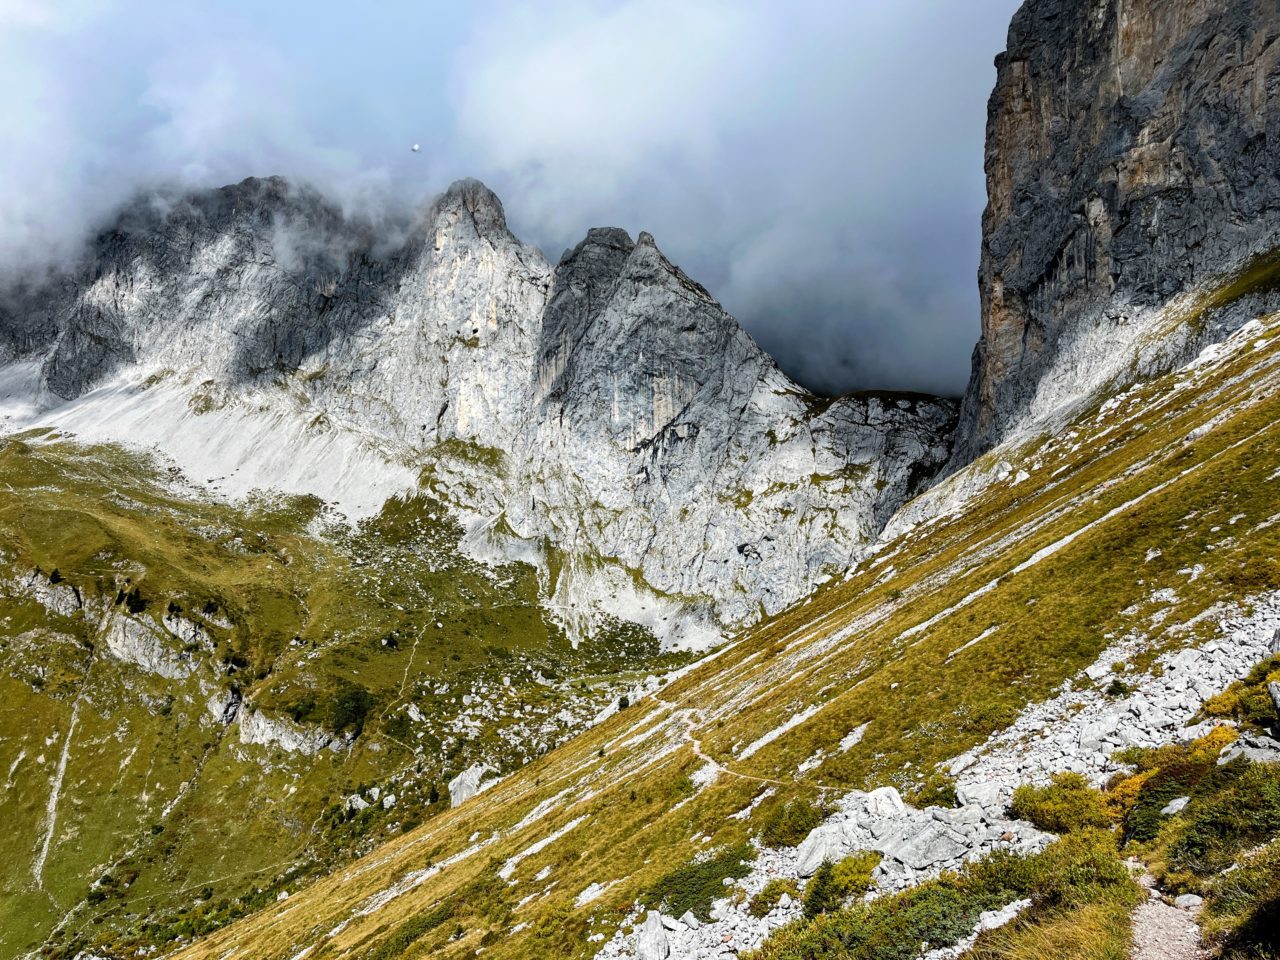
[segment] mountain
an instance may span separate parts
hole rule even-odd
[[[913,395],[817,398],[788,380],[702,288],[664,258],[649,237],[595,229],[554,268],[508,232],[497,197],[473,180],[455,184],[415,221],[390,230],[351,220],[313,191],[272,178],[190,196],[141,198],[95,239],[85,261],[7,290],[1,319],[0,564],[6,794],[15,806],[0,914],[0,955],[79,949],[87,923],[103,941],[159,945],[202,932],[265,903],[262,891],[311,881],[516,770],[647,690],[735,624],[761,618],[849,567],[899,505],[945,464],[957,404]],[[193,918],[189,898],[216,886],[225,911]]]
[[[1106,0],[1093,4],[1061,0],[1024,3],[1014,18],[988,110],[986,165],[989,203],[984,216],[981,268],[982,326],[953,462],[960,466],[1007,438],[1039,429],[1065,408],[1179,365],[1280,301],[1275,249],[1280,220],[1280,174],[1272,159],[1280,116],[1276,87],[1276,38],[1280,14],[1270,0],[1199,0],[1171,5],[1148,0]],[[1215,283],[1230,274],[1236,285]]]
[[[95,241],[86,262],[11,290],[4,300],[0,517],[6,572],[0,609],[0,757],[11,814],[0,942],[4,956],[307,960],[343,957],[890,958],[1129,956],[1131,945],[1206,942],[1224,960],[1280,951],[1280,512],[1280,313],[1272,137],[1280,79],[1277,7],[1257,0],[1027,0],[1014,19],[989,110],[981,336],[963,403],[877,394],[824,401],[793,385],[700,287],[641,236],[595,229],[553,267],[508,232],[497,198],[476,182],[457,183],[412,223],[376,228],[281,180],[255,180],[191,197],[141,199]]]
[[[537,559],[546,592],[572,631],[589,635],[597,611],[637,621],[664,637],[704,646],[727,628],[776,612],[852,562],[888,519],[945,461],[956,410],[949,401],[909,396],[815,397],[789,380],[707,293],[661,254],[650,236],[595,229],[554,267],[508,232],[500,201],[477,181],[457,182],[393,242],[346,218],[314,192],[270,178],[189,197],[140,200],[97,238],[84,265],[10,297],[2,328],[13,391],[37,409],[11,426],[52,425],[80,436],[154,444],[199,479],[219,477],[227,493],[262,486],[318,495],[359,514],[375,512],[388,493],[423,482],[464,517],[475,553]]]
[[[1272,943],[1268,909],[1280,887],[1280,812],[1274,804],[1280,746],[1267,732],[1279,720],[1266,683],[1280,684],[1280,580],[1274,484],[1280,461],[1280,314],[1256,318],[1218,350],[1139,386],[1025,446],[1001,449],[1013,472],[965,498],[964,510],[890,533],[853,572],[719,651],[477,797],[317,883],[179,951],[181,960],[239,957],[577,957],[916,957],[982,935],[980,957],[1126,955],[1137,889],[1106,827],[1118,822],[1168,890],[1204,897],[1202,922],[1243,946]],[[874,883],[880,894],[871,904],[807,919],[803,903],[824,858],[841,863],[849,884]],[[192,914],[217,916],[217,893]],[[962,879],[939,875],[979,860]]]

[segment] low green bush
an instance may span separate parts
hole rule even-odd
[[[960,806],[954,778],[940,772],[936,772],[927,778],[921,786],[906,797],[907,802],[918,808],[933,806],[949,808],[956,808]]]
[[[847,897],[863,895],[872,887],[872,874],[882,861],[882,854],[878,851],[859,851],[843,859],[833,866],[833,880],[841,895]]]
[[[798,886],[794,880],[781,878],[775,878],[767,882],[764,888],[752,898],[748,905],[748,911],[753,917],[761,918],[765,916],[777,907],[784,894],[798,900],[800,896]]]
[[[1032,897],[1038,905],[1075,907],[1097,901],[1110,894],[1137,890],[1127,868],[1119,857],[1116,834],[1110,830],[1086,827],[1064,837],[1048,847],[1037,859],[1037,880],[1031,892]]]
[[[427,913],[418,915],[408,920],[395,930],[391,936],[367,955],[367,960],[401,960],[409,948],[420,939],[436,929],[452,917],[452,906],[447,902],[439,905]]]
[[[833,911],[842,906],[844,899],[838,891],[834,877],[834,866],[829,862],[824,861],[810,879],[805,889],[804,904],[804,915],[811,919],[825,913]]]
[[[1230,783],[1187,808],[1185,825],[1170,850],[1172,864],[1202,875],[1214,873],[1231,865],[1240,852],[1276,837],[1280,832],[1280,766],[1238,761],[1232,767],[1238,767],[1237,774]]]
[[[1020,786],[1015,790],[1009,810],[1016,818],[1025,820],[1046,831],[1062,834],[1085,828],[1098,828],[1110,825],[1111,818],[1102,793],[1090,787],[1083,775],[1073,773],[1062,773],[1055,776],[1050,784],[1044,787]]]
[[[915,960],[926,941],[932,949],[949,946],[968,935],[982,912],[999,908],[1017,899],[1033,899],[1026,923],[1063,916],[1063,911],[1093,903],[1119,904],[1123,915],[1143,896],[1120,859],[1112,831],[1084,827],[1059,840],[1034,857],[999,851],[955,874],[947,874],[907,891],[843,908],[830,908],[783,928],[746,960]],[[826,865],[812,878],[806,897],[806,909],[815,884],[820,884],[823,898],[834,895],[836,866]]]
[[[811,918],[840,908],[852,897],[860,897],[868,891],[872,884],[872,874],[883,858],[878,851],[859,851],[834,864],[825,861],[818,869],[806,887],[804,901],[805,915]]]
[[[1221,954],[1222,960],[1242,960],[1259,957],[1280,956],[1280,839],[1242,857],[1238,869],[1216,876],[1204,890],[1206,901],[1201,917],[1207,935],[1223,942]]]
[[[1223,692],[1207,701],[1202,711],[1205,716],[1228,718],[1255,728],[1272,728],[1280,724],[1280,718],[1268,689],[1268,683],[1280,681],[1280,656],[1275,656],[1256,665],[1244,680],[1234,683]]]
[[[646,899],[655,904],[661,904],[669,915],[678,917],[688,910],[701,920],[708,920],[711,902],[726,895],[725,879],[741,879],[750,872],[750,863],[756,858],[756,850],[749,844],[744,842],[723,850],[706,860],[691,862],[668,873],[649,888]]]
[[[794,847],[802,843],[809,833],[824,820],[830,811],[825,807],[797,797],[773,804],[764,814],[761,826],[760,841],[770,847]]]

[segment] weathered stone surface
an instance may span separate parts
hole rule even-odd
[[[242,695],[237,689],[220,689],[211,694],[206,704],[207,712],[215,721],[223,726],[228,726],[236,721],[242,701]]]
[[[107,651],[116,659],[133,664],[151,673],[174,680],[189,676],[195,671],[195,664],[190,655],[172,648],[173,642],[165,632],[156,627],[147,619],[113,611],[106,615],[102,631]]]
[[[240,721],[239,739],[241,743],[265,746],[273,746],[291,752],[313,755],[325,749],[340,753],[350,747],[350,739],[319,727],[298,724],[287,718],[271,716],[253,708],[237,710]]]
[[[274,178],[132,207],[98,237],[87,262],[54,282],[11,295],[0,321],[0,360],[24,361],[33,371],[33,394],[59,402],[49,417],[96,389],[135,406],[173,394],[163,417],[90,417],[98,434],[115,422],[165,426],[145,440],[177,452],[184,433],[223,417],[227,432],[246,435],[246,418],[292,416],[299,427],[264,431],[260,447],[297,447],[299,460],[317,460],[328,437],[357,437],[361,452],[337,453],[313,481],[341,470],[348,486],[366,486],[390,465],[410,477],[423,468],[431,490],[456,506],[472,532],[466,546],[481,555],[522,556],[557,574],[544,584],[572,629],[586,633],[601,608],[673,636],[697,633],[679,614],[696,608],[703,628],[746,622],[781,609],[854,560],[897,508],[946,462],[957,408],[949,401],[889,394],[821,400],[789,380],[709,294],[664,257],[650,236],[595,229],[554,267],[509,232],[498,198],[475,180],[456,183],[405,230],[398,244],[347,218],[317,194]],[[266,449],[241,451],[243,463],[266,462]],[[211,463],[205,477],[230,472]]]
[[[1280,222],[1280,169],[1273,160],[1280,131],[1280,8],[1271,0],[1028,0],[1014,17],[989,108],[986,163],[989,203],[984,219],[981,271],[982,333],[963,410],[955,463],[967,462],[999,440],[1110,383],[1123,382],[1186,359],[1276,301],[1274,277],[1262,283],[1251,304],[1195,324],[1159,313],[1171,300],[1274,249]]]
[[[448,782],[451,806],[455,807],[461,804],[473,796],[497,782],[493,777],[496,772],[493,768],[487,765],[476,764],[468,768]]]
[[[656,911],[650,911],[640,929],[636,950],[636,957],[640,960],[666,960],[670,953],[667,934],[663,924],[661,914]]]

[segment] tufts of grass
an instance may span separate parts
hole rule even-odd
[[[1122,903],[1125,916],[1142,894],[1119,858],[1114,836],[1105,830],[1083,829],[1056,842],[1039,855],[1026,857],[1001,852],[969,866],[957,874],[947,874],[902,893],[820,914],[782,929],[749,958],[762,960],[915,960],[925,943],[932,949],[953,945],[970,934],[980,914],[1018,899],[1031,898],[1034,904],[1021,925],[1034,927],[1097,904]]]
[[[794,880],[783,878],[774,878],[767,882],[765,886],[749,901],[748,910],[751,915],[761,919],[777,907],[784,895],[789,896],[793,899],[800,899],[799,885]]]
[[[956,783],[953,777],[936,770],[916,789],[907,794],[906,801],[919,809],[931,806],[950,808],[955,808],[960,805],[956,790]]]
[[[1028,821],[1043,830],[1064,835],[1085,828],[1102,828],[1112,825],[1112,816],[1102,793],[1090,787],[1084,776],[1076,773],[1059,773],[1045,788],[1025,784],[1015,789],[1010,805],[1010,811],[1016,818]]]
[[[668,914],[679,917],[689,910],[701,920],[708,920],[711,903],[725,894],[725,880],[740,879],[748,874],[756,853],[751,844],[741,843],[718,852],[704,860],[692,862],[677,868],[662,877],[649,888],[646,898],[656,904],[661,904]]]
[[[761,842],[770,847],[797,847],[830,813],[830,807],[801,798],[790,798],[771,803],[762,814],[760,836]]]

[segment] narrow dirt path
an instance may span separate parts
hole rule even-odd
[[[731,777],[763,784],[786,787],[798,785],[796,780],[781,780],[742,773],[729,768],[703,750],[701,740],[695,736],[696,727],[701,720],[701,711],[695,708],[678,708],[673,704],[654,696],[655,701],[673,711],[673,718],[679,720],[684,728],[682,735],[684,741],[691,745],[696,757],[710,765],[719,772]],[[844,794],[850,792],[850,787],[832,787],[814,783],[805,783],[804,786],[826,793]]]
[[[1138,880],[1148,893],[1148,899],[1135,910],[1132,917],[1133,935],[1132,960],[1203,960],[1207,955],[1201,946],[1200,929],[1192,912],[1173,906],[1163,900],[1150,874],[1145,874]]]

